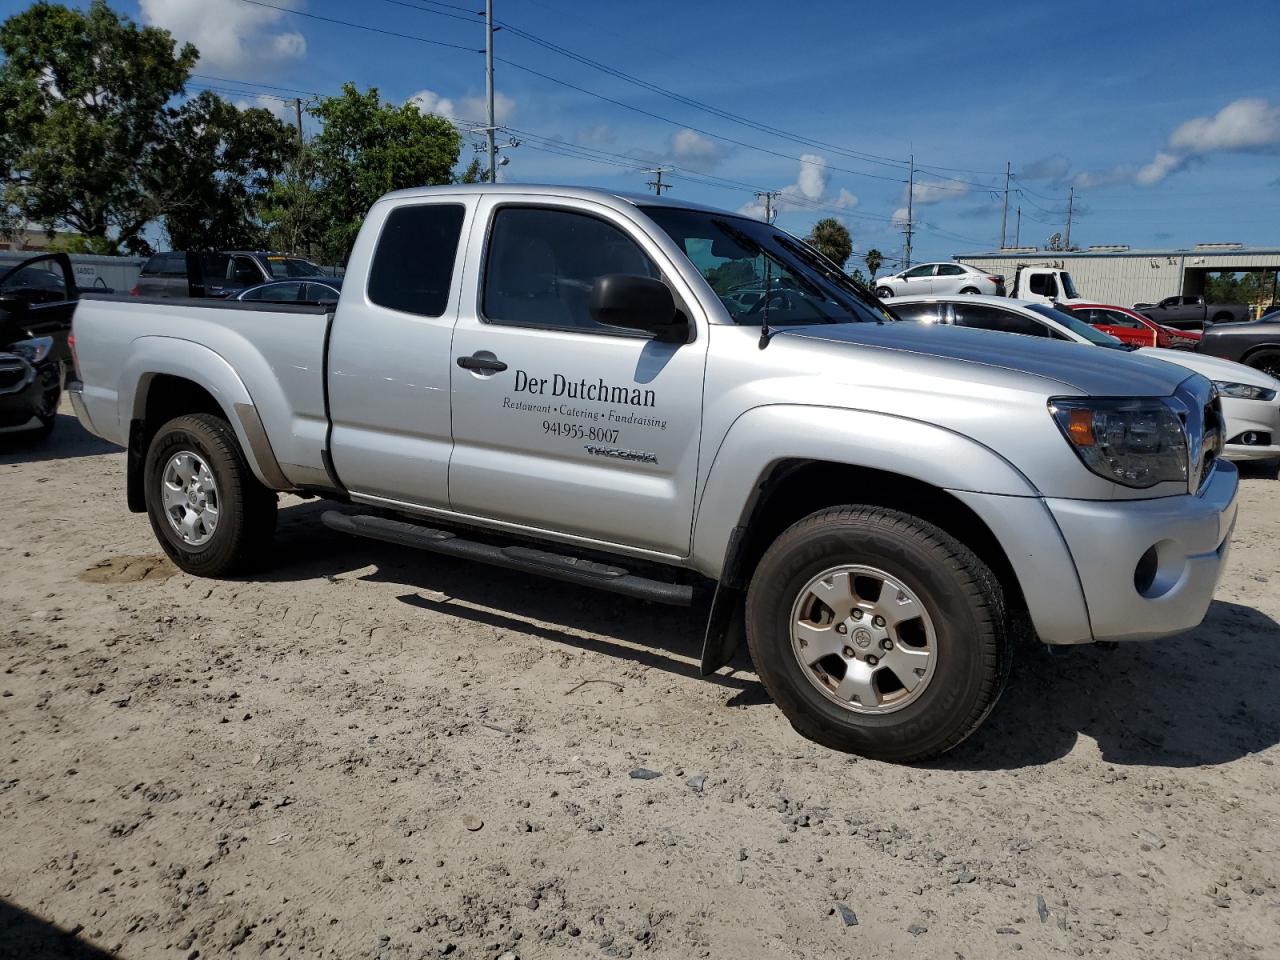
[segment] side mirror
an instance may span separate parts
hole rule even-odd
[[[668,287],[661,280],[623,274],[609,274],[597,278],[592,287],[589,299],[589,311],[592,319],[601,324],[651,333],[660,342],[687,343],[689,338],[689,321],[681,314],[677,313],[674,298]]]

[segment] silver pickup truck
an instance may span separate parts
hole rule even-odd
[[[744,636],[761,681],[798,731],[836,748],[900,762],[936,756],[964,740],[993,708],[1008,674],[1014,633],[1033,633],[1047,645],[1154,638],[1187,630],[1202,621],[1219,577],[1237,509],[1237,471],[1221,459],[1221,406],[1208,380],[1169,364],[1068,343],[901,322],[809,246],[772,225],[692,204],[573,188],[473,185],[394,192],[374,205],[354,247],[337,308],[86,296],[73,317],[77,375],[69,389],[85,427],[127,448],[128,507],[147,514],[160,545],[190,574],[225,576],[261,559],[274,526],[277,490],[317,495],[344,506],[323,516],[334,529],[670,604],[706,603],[703,672],[725,665]]]

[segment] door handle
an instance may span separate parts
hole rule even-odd
[[[507,370],[507,364],[495,358],[474,355],[472,356],[459,356],[456,361],[457,365],[465,369],[478,371],[495,372],[501,372]]]

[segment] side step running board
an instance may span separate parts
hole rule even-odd
[[[451,532],[371,515],[352,515],[327,510],[322,517],[323,523],[334,531],[365,537],[502,567],[661,603],[686,606],[692,603],[693,587],[633,575],[624,568],[597,561],[557,554],[523,546],[498,546],[465,539]]]

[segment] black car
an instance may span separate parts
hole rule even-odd
[[[234,298],[243,301],[315,304],[336,304],[339,298],[343,278],[335,277],[326,277],[321,280],[278,280],[247,289]]]
[[[137,296],[169,298],[176,297],[234,297],[245,289],[275,280],[294,279],[328,279],[321,268],[306,259],[288,254],[259,251],[189,251],[156,253],[145,263],[130,294]]]
[[[1205,329],[1197,348],[1197,352],[1245,363],[1280,380],[1280,313],[1269,313],[1258,320],[1239,323],[1214,324]]]
[[[63,372],[70,355],[68,341],[72,315],[78,295],[71,263],[66,254],[49,254],[26,260],[0,276],[0,432],[33,429],[37,435],[47,435],[54,427],[63,381]]]

